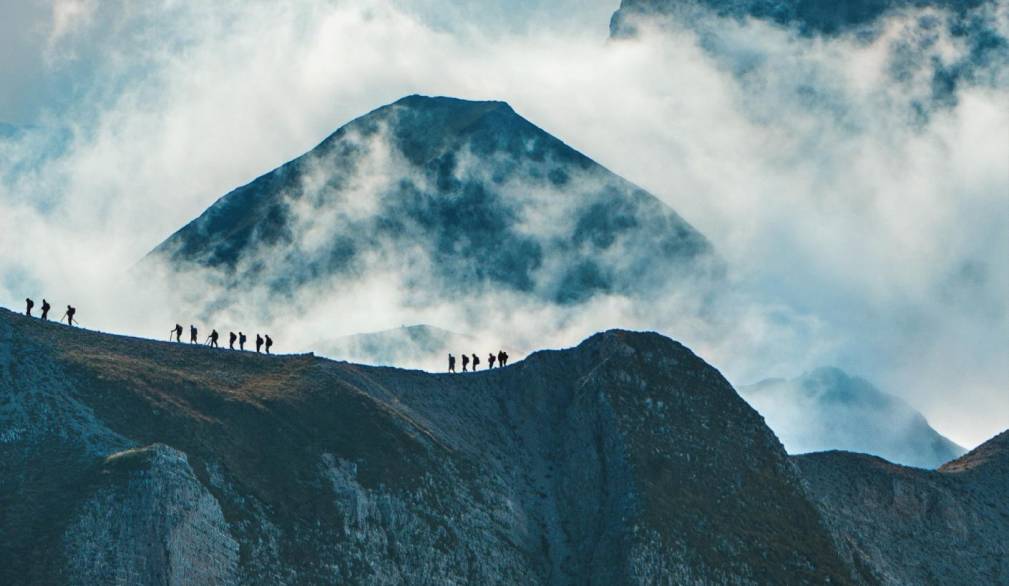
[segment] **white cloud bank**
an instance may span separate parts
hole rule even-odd
[[[343,122],[409,93],[505,100],[530,120],[666,201],[709,238],[731,264],[739,303],[716,322],[717,334],[674,310],[630,311],[617,300],[602,300],[578,326],[536,312],[500,323],[533,339],[568,344],[587,327],[654,327],[682,340],[740,384],[834,364],[872,379],[922,410],[936,428],[964,445],[973,445],[1009,426],[1009,95],[1005,64],[996,63],[958,89],[954,106],[929,106],[930,68],[963,52],[965,43],[912,14],[895,16],[877,40],[805,38],[761,23],[719,22],[719,49],[705,49],[693,30],[653,32],[634,42],[605,42],[600,25],[543,12],[521,28],[461,23],[437,4],[376,1],[178,2],[57,2],[48,37],[53,55],[76,55],[72,98],[39,115],[35,129],[0,147],[0,304],[18,308],[25,295],[46,296],[58,307],[73,300],[86,326],[158,337],[177,319],[159,299],[130,288],[123,274],[146,252],[229,190],[309,149]],[[312,332],[274,336],[306,347],[312,335],[341,334],[425,321],[459,331],[459,308],[405,308],[394,291],[368,286],[356,296],[318,301]],[[919,50],[910,74],[895,82],[892,74],[894,46]],[[1009,37],[1009,2],[992,3],[991,19]],[[70,62],[52,59],[53,76]],[[601,1],[586,10],[609,11]]]

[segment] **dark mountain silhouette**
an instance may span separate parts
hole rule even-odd
[[[519,116],[505,103],[410,96],[346,124],[307,154],[222,197],[203,214],[170,237],[149,256],[167,261],[177,269],[210,268],[229,286],[259,285],[283,295],[324,282],[340,287],[376,274],[393,274],[409,285],[403,291],[424,298],[485,293],[530,295],[537,300],[569,304],[603,293],[640,294],[716,271],[707,240],[656,198],[612,173]]]
[[[926,468],[935,468],[965,453],[964,449],[935,431],[921,414],[899,398],[884,393],[864,379],[850,376],[837,368],[820,368],[793,380],[775,379],[740,388],[741,395],[762,414],[790,453],[842,450],[876,455],[896,463]]]

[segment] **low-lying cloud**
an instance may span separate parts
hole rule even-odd
[[[529,120],[664,200],[710,239],[731,268],[731,286],[715,308],[676,295],[644,305],[616,296],[598,298],[575,314],[514,299],[447,299],[421,306],[405,301],[399,273],[377,274],[336,294],[311,289],[279,306],[260,291],[232,292],[244,301],[216,327],[269,329],[285,349],[312,350],[312,341],[418,322],[466,333],[478,316],[488,347],[504,341],[525,348],[573,343],[595,329],[619,326],[658,329],[688,344],[739,384],[834,364],[867,377],[923,411],[935,427],[963,445],[974,445],[1009,425],[1009,153],[1009,80],[1005,61],[981,64],[956,87],[952,100],[934,100],[933,69],[963,58],[968,40],[949,33],[940,11],[909,11],[891,16],[877,37],[813,37],[756,21],[725,20],[645,31],[638,40],[606,42],[605,25],[569,24],[556,12],[513,27],[461,22],[432,3],[315,0],[291,4],[235,2],[66,3],[80,6],[46,23],[50,74],[72,77],[73,99],[55,99],[16,137],[0,144],[0,301],[17,308],[25,295],[78,305],[85,326],[157,337],[180,319],[180,297],[194,308],[216,294],[202,277],[178,278],[166,292],[133,285],[126,273],[145,253],[229,190],[306,151],[351,118],[410,93],[505,100]],[[1009,39],[1009,1],[988,3],[992,25]],[[603,13],[608,1],[586,9]]]

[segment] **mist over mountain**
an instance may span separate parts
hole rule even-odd
[[[959,16],[987,3],[994,4],[991,0],[848,0],[844,1],[818,0],[622,0],[620,7],[611,19],[611,33],[615,36],[632,35],[635,27],[629,21],[636,17],[683,14],[699,8],[707,9],[718,15],[739,19],[752,18],[770,21],[784,26],[794,26],[809,34],[819,33],[834,34],[875,23],[884,16],[906,9],[934,8],[949,11]]]
[[[837,368],[821,368],[791,380],[776,379],[738,388],[740,394],[763,415],[790,454],[840,450],[876,455],[898,464],[933,469],[964,454],[966,450],[935,431],[921,414],[901,399],[883,392],[864,379],[850,376]]]
[[[178,272],[204,270],[226,290],[259,286],[276,295],[295,295],[306,287],[334,289],[381,274],[393,274],[411,303],[421,304],[436,299],[485,295],[519,295],[562,305],[583,302],[598,294],[645,295],[718,272],[711,246],[704,237],[653,196],[613,174],[521,117],[505,103],[411,96],[348,123],[307,154],[226,195],[155,249],[147,261],[165,260]],[[207,307],[229,303],[227,294],[207,302]]]
[[[373,332],[367,332],[340,337],[324,343],[316,351],[321,355],[363,364],[395,366],[403,368],[417,368],[427,370],[444,370],[447,363],[447,354],[473,353],[479,351],[483,367],[487,367],[486,352],[497,351],[494,346],[483,347],[480,341],[470,336],[423,324]]]

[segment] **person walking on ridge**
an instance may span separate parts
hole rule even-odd
[[[50,311],[51,307],[47,300],[44,297],[41,308],[42,311],[41,318],[43,321],[47,321],[48,317],[48,312]]]
[[[453,373],[457,372],[456,371],[455,366],[456,362],[456,358],[451,354],[449,354],[448,357],[448,372]]]
[[[198,332],[196,326],[191,324],[190,329],[190,344],[194,344],[198,343]]]
[[[230,332],[229,339],[229,348],[234,351],[234,345],[237,339],[237,335],[233,332]]]
[[[65,313],[63,317],[65,317],[69,326],[73,326],[75,322],[74,317],[77,309],[69,305],[68,305]],[[62,321],[62,316],[60,321]]]
[[[219,334],[214,328],[208,338],[208,345],[214,348],[219,348],[218,344]]]
[[[273,342],[272,338],[268,335],[266,335],[265,338],[265,348],[266,354],[270,354],[271,352],[271,348],[273,344]]]
[[[176,324],[174,328],[170,332],[170,336],[169,340],[171,341],[174,336],[176,342],[181,343],[181,336],[183,329],[180,324]]]
[[[495,364],[496,356],[494,353],[490,353],[488,357],[489,367],[489,369],[493,369]]]
[[[508,358],[508,354],[502,350],[498,354],[498,358],[499,368],[503,368],[507,366]]]
[[[26,298],[26,316],[31,317],[31,313],[32,309],[34,306],[34,302],[31,298]]]
[[[239,335],[239,341],[240,351],[244,351],[244,345],[247,340],[247,336],[242,332],[240,330]]]
[[[477,372],[480,361],[479,357],[475,354],[473,354],[472,357],[472,368],[473,372]]]
[[[461,355],[462,361],[462,372],[467,372],[467,368],[469,363],[469,357],[466,353]]]
[[[256,338],[256,353],[260,353],[263,345],[264,341],[260,334],[257,333]]]

